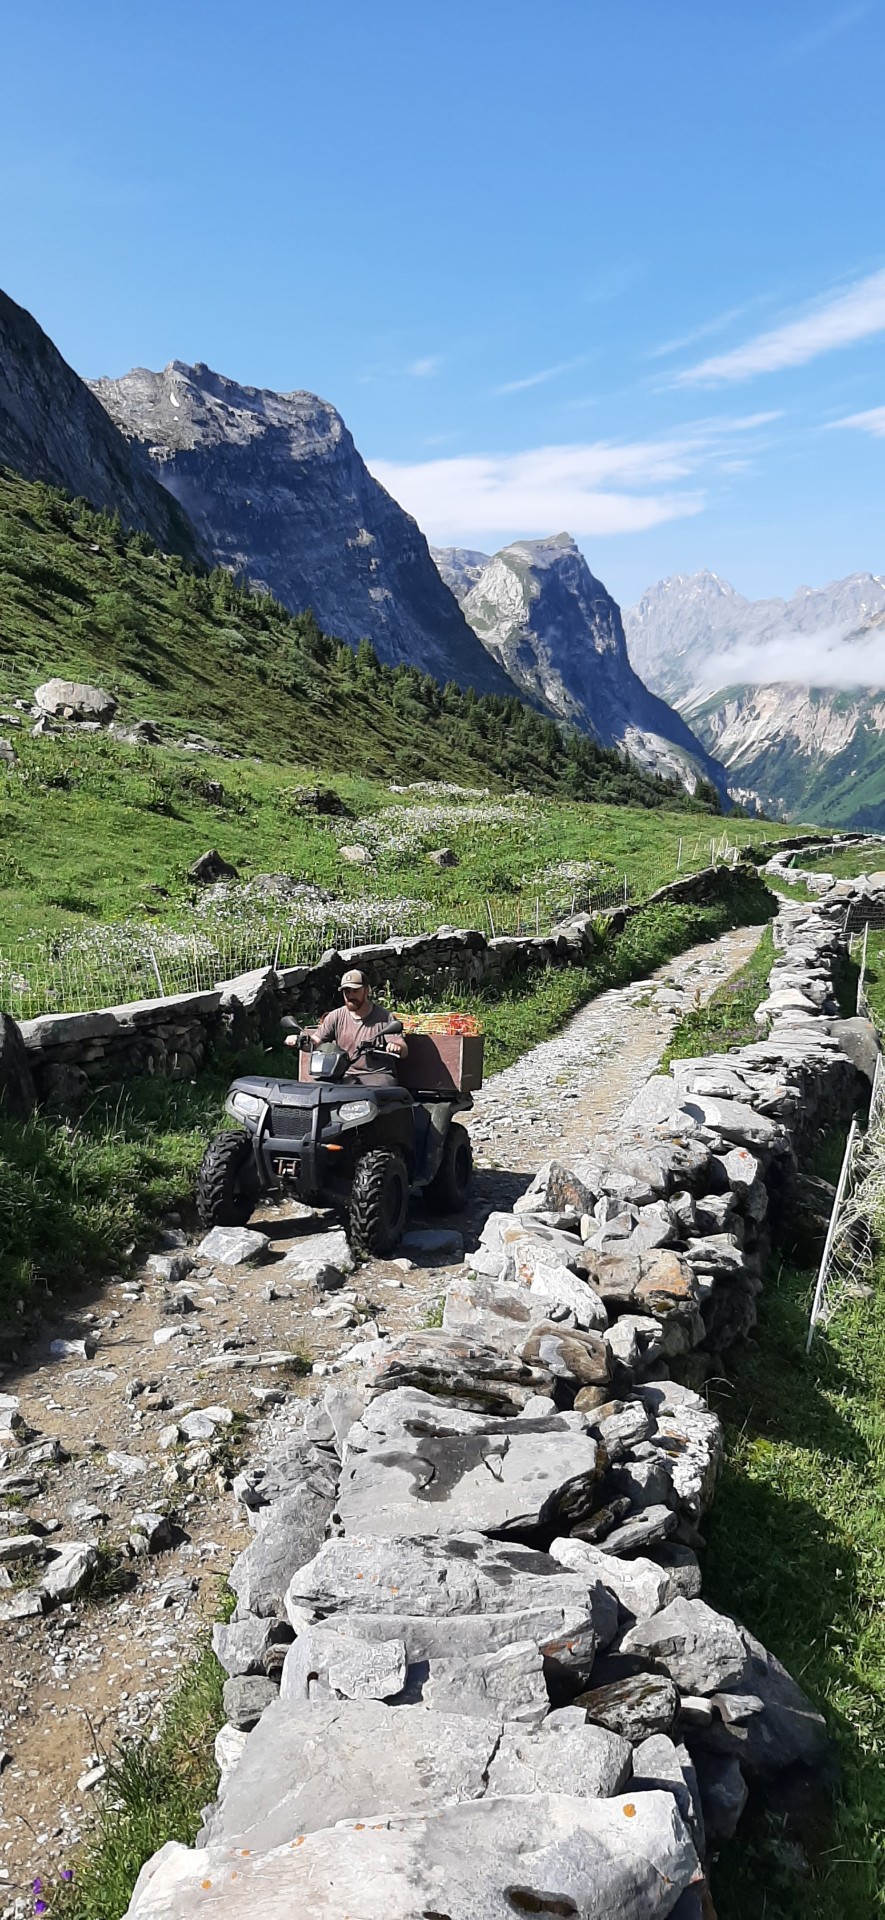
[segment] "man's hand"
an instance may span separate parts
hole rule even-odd
[[[386,1044],[387,1051],[403,1057],[407,1052],[407,1043],[402,1035],[392,1035],[387,1037]]]
[[[300,1034],[287,1034],[284,1041],[284,1045],[288,1048],[297,1049],[300,1044]]]

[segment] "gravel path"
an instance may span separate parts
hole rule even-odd
[[[477,1096],[469,1123],[478,1170],[481,1202],[494,1193],[491,1205],[509,1204],[545,1158],[564,1158],[600,1144],[615,1127],[631,1099],[657,1067],[677,1023],[694,1004],[701,1004],[750,957],[762,935],[758,927],[741,927],[713,942],[691,948],[644,980],[600,995],[574,1016],[559,1034],[523,1055],[514,1065],[491,1077]]]
[[[578,1013],[560,1033],[487,1082],[469,1119],[478,1163],[474,1197],[467,1215],[449,1222],[453,1243],[448,1253],[411,1247],[397,1261],[368,1263],[331,1299],[279,1270],[300,1236],[334,1222],[296,1204],[264,1209],[252,1222],[271,1237],[266,1260],[255,1268],[196,1270],[188,1284],[191,1312],[148,1267],[125,1279],[98,1284],[47,1322],[40,1339],[0,1379],[0,1391],[18,1396],[31,1438],[0,1453],[0,1536],[33,1529],[51,1544],[77,1538],[125,1547],[134,1509],[175,1507],[175,1545],[130,1562],[131,1588],[106,1600],[76,1600],[44,1616],[0,1624],[0,1916],[31,1912],[30,1880],[63,1864],[89,1813],[94,1762],[121,1737],[156,1726],[164,1697],[217,1607],[220,1582],[249,1535],[226,1487],[231,1467],[212,1444],[171,1455],[158,1446],[163,1427],[193,1409],[220,1402],[249,1421],[246,1450],[261,1452],[269,1421],[286,1421],[290,1397],[307,1389],[278,1357],[299,1348],[328,1372],[364,1337],[421,1325],[452,1276],[490,1211],[511,1206],[543,1159],[574,1154],[601,1139],[657,1064],[678,1018],[742,965],[759,939],[759,929],[739,929],[670,962],[647,981],[606,993]],[[57,1337],[88,1342],[88,1356],[52,1357],[49,1342]],[[13,1601],[22,1570],[0,1566],[0,1603]]]

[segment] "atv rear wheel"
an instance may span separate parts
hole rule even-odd
[[[422,1197],[425,1205],[437,1212],[460,1212],[466,1204],[473,1178],[473,1157],[470,1137],[465,1127],[453,1121],[447,1134],[441,1164],[433,1180],[428,1185]]]
[[[386,1257],[399,1241],[405,1221],[409,1198],[409,1181],[405,1163],[398,1153],[380,1149],[365,1153],[357,1163],[353,1179],[350,1203],[350,1241],[354,1252],[361,1257]]]
[[[258,1199],[258,1187],[251,1138],[244,1129],[224,1131],[211,1141],[204,1154],[197,1177],[197,1209],[202,1223],[208,1228],[219,1226],[242,1226],[247,1222]]]

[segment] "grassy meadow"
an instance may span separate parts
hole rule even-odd
[[[885,1260],[880,1252],[871,1276],[873,1297],[845,1304],[804,1353],[815,1273],[795,1268],[776,1251],[770,1261],[754,1336],[729,1358],[727,1378],[713,1383],[709,1400],[724,1422],[726,1462],[708,1524],[703,1595],[743,1621],[787,1667],[827,1718],[836,1754],[837,1784],[833,1806],[810,1799],[798,1827],[787,1809],[747,1810],[734,1841],[721,1848],[712,1875],[718,1920],[874,1920],[885,1912]],[[674,1034],[668,1057],[734,1049],[758,1037],[751,1015],[763,997],[773,954],[769,929],[746,965],[700,1009],[690,1010]],[[885,1024],[885,934],[870,935],[867,983],[876,1017]],[[834,1178],[844,1142],[835,1136],[823,1143],[817,1171]],[[854,1011],[858,966],[851,965],[843,981],[843,1014]]]

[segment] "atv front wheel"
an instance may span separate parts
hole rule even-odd
[[[409,1198],[409,1182],[405,1163],[398,1153],[380,1149],[365,1153],[359,1160],[354,1173],[350,1203],[350,1241],[354,1252],[361,1257],[386,1257],[399,1241],[405,1221]]]
[[[444,1213],[461,1211],[467,1202],[473,1178],[473,1159],[471,1139],[463,1124],[452,1122],[447,1134],[441,1164],[434,1178],[428,1185],[422,1197],[425,1205],[434,1211]]]
[[[242,1226],[248,1221],[258,1198],[257,1184],[251,1138],[245,1130],[237,1129],[223,1132],[214,1138],[206,1149],[197,1177],[197,1209],[202,1223],[208,1228],[219,1226]]]

